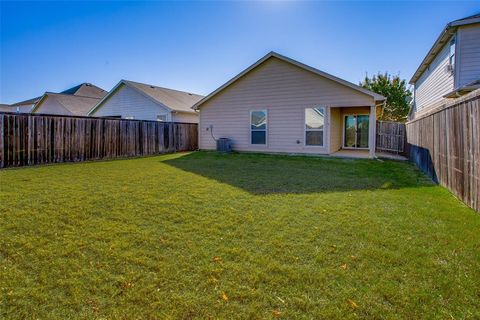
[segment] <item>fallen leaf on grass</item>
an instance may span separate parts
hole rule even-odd
[[[281,312],[277,310],[273,310],[272,313],[273,316],[275,317],[279,317],[281,314]]]
[[[133,287],[133,283],[129,282],[122,282],[120,285],[120,287],[124,290],[131,289],[129,288]]]
[[[349,299],[347,301],[351,308],[355,310],[356,308],[357,310],[358,306],[353,300]]]
[[[347,268],[347,264],[344,264],[339,267],[342,268],[344,270],[348,269]]]
[[[225,293],[222,293],[222,298],[224,301],[228,301],[229,298],[228,297]]]
[[[216,262],[220,262],[222,259],[221,258],[216,256],[216,257],[213,258],[213,261]]]

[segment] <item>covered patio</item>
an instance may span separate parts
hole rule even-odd
[[[330,107],[330,154],[340,156],[359,158],[375,158],[375,133],[377,113],[377,108],[374,106],[357,106],[353,107]]]

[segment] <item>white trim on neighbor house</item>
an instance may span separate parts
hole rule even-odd
[[[309,71],[318,75],[346,86],[370,96],[374,98],[375,101],[382,101],[386,99],[383,95],[378,94],[342,79],[307,65],[300,62],[279,54],[273,51],[272,51],[250,66],[231,79],[195,104],[192,109],[196,110],[200,108],[200,106],[212,98],[220,92],[235,82],[270,58],[274,57],[288,63],[292,64],[305,70]]]
[[[157,114],[156,120],[160,122],[168,122],[169,120],[169,114],[167,113],[163,113],[161,114]],[[165,117],[165,119],[161,119],[160,117]]]

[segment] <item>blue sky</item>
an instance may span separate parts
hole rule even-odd
[[[203,94],[207,94],[272,50],[357,84],[366,75],[387,71],[409,79],[447,22],[480,12],[479,1],[465,2],[243,2],[10,2],[1,1],[0,9],[0,103],[11,103],[41,95],[45,91],[59,92],[82,82],[91,82],[109,91],[121,78]]]

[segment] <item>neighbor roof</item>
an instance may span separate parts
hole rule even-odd
[[[84,116],[102,99],[98,98],[88,97],[69,94],[59,93],[46,92],[42,97],[36,104],[32,112],[35,112],[47,98],[53,99],[55,100],[74,115],[80,116]]]
[[[108,92],[90,83],[83,83],[81,84],[61,92],[62,94],[66,94],[80,96],[98,98],[100,99],[104,97]]]
[[[15,103],[10,106],[31,105],[32,105],[39,101],[42,96],[37,97],[33,98],[27,100]]]
[[[90,83],[83,83],[81,84],[61,92],[61,94],[80,96],[91,97],[100,99],[104,97],[108,92]],[[44,95],[37,97],[33,98],[23,101],[12,104],[11,106],[32,105],[37,103],[40,99],[44,97]]]
[[[303,69],[311,72],[321,76],[368,95],[372,97],[377,101],[382,101],[386,99],[385,97],[381,95],[366,89],[347,81],[302,63],[282,55],[272,51],[266,55],[233,78],[198,102],[192,107],[197,110],[201,105],[229,86],[254,69],[269,59],[274,57],[283,61],[294,65]]]
[[[451,36],[455,33],[459,26],[467,25],[471,24],[480,23],[480,14],[476,14],[471,16],[456,20],[451,22],[447,24],[425,57],[416,71],[409,82],[410,84],[414,84],[420,77],[428,66],[434,59],[441,50],[446,43],[450,40]]]
[[[12,105],[4,104],[0,104],[0,111],[7,112],[14,112],[16,108],[11,106]]]
[[[134,89],[154,102],[166,107],[173,111],[193,113],[192,106],[197,102],[203,98],[203,96],[187,92],[170,89],[127,80],[122,80],[92,109],[88,114],[90,115],[98,109],[112,96],[116,93],[119,88],[124,85]]]

